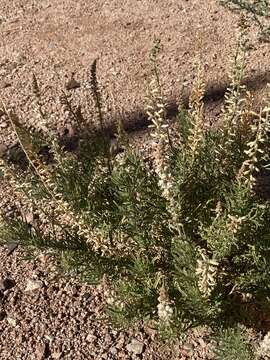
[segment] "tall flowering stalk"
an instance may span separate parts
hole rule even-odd
[[[169,170],[168,155],[170,146],[172,146],[169,131],[169,125],[166,116],[166,101],[163,95],[159,74],[159,71],[157,59],[160,49],[160,42],[156,41],[150,55],[150,60],[152,64],[152,79],[150,82],[148,89],[148,103],[146,109],[148,117],[152,124],[149,126],[152,130],[151,135],[154,140],[154,158],[156,171],[160,178],[160,186],[163,191],[164,198],[168,198],[172,183],[171,175]]]
[[[172,301],[170,300],[167,292],[165,288],[163,287],[161,287],[159,292],[158,303],[157,310],[158,308],[158,316],[161,322],[167,325],[172,321],[173,315],[174,310]]]
[[[209,258],[204,250],[199,251],[200,255],[200,259],[197,260],[197,264],[196,273],[199,279],[198,284],[200,290],[203,296],[203,297],[208,298],[211,294],[212,291],[216,285],[216,279],[218,263],[215,259],[211,258]]]
[[[247,143],[247,148],[244,152],[247,158],[243,163],[241,168],[239,172],[239,178],[244,177],[249,184],[249,185],[252,190],[256,182],[256,175],[258,174],[261,164],[269,159],[269,155],[267,151],[268,146],[267,145],[269,136],[270,126],[270,104],[267,104],[264,108],[260,110],[259,114],[254,113],[254,124],[250,126],[253,134],[253,139]]]
[[[174,150],[174,146],[173,142],[175,139],[172,130],[169,126],[168,120],[166,116],[166,101],[163,95],[159,75],[157,57],[160,49],[158,41],[154,47],[151,53],[150,59],[153,65],[153,74],[148,89],[148,103],[146,109],[148,117],[152,124],[148,127],[151,129],[151,135],[153,139],[153,143],[152,147],[154,166],[155,171],[159,178],[159,185],[162,191],[162,195],[167,201],[167,207],[171,217],[171,222],[170,227],[177,231],[178,233],[181,232],[181,223],[179,223],[178,214],[173,187],[174,183],[173,175],[171,169],[171,156]]]
[[[159,93],[159,91],[156,85],[156,81],[154,78],[149,85],[152,104],[147,105],[147,112],[148,116],[152,123],[153,124],[149,126],[152,130],[151,135],[154,140],[153,147],[154,152],[154,156],[155,170],[158,175],[160,179],[159,184],[163,192],[163,196],[167,199],[170,197],[170,193],[172,186],[172,178],[169,167],[169,160],[168,156],[170,149],[170,143],[168,131],[168,124],[166,118],[166,106],[163,97]]]
[[[191,164],[198,154],[201,143],[204,139],[204,116],[203,112],[204,108],[203,98],[205,94],[205,85],[203,77],[203,70],[201,65],[199,65],[196,80],[193,86],[190,98],[190,109],[189,111],[191,123],[190,131],[188,139],[188,145],[190,150],[191,158]]]

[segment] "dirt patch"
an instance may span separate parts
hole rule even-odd
[[[11,3],[3,0],[2,7],[0,31],[1,35],[0,52],[0,83],[6,87],[1,89],[3,97],[15,104],[22,105],[25,112],[28,108],[31,74],[34,70],[50,97],[57,99],[60,90],[73,71],[79,80],[86,80],[89,75],[89,66],[95,58],[99,59],[98,74],[102,83],[106,85],[116,107],[122,109],[126,115],[143,108],[145,89],[145,76],[149,70],[148,54],[155,38],[161,38],[163,49],[160,59],[161,76],[165,91],[171,100],[177,99],[183,83],[188,90],[194,76],[194,57],[200,56],[205,66],[209,102],[213,102],[212,107],[228,82],[229,59],[235,46],[235,37],[236,19],[213,0],[203,4],[199,0],[181,1],[153,1],[125,0],[119,5],[118,1],[51,1],[16,1]],[[250,84],[255,88],[270,79],[267,61],[269,57],[269,47],[254,41],[255,49],[250,52],[247,72]]]

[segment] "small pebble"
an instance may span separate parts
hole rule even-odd
[[[67,82],[66,85],[66,89],[69,90],[75,89],[80,87],[80,83],[76,81],[76,80],[72,78],[72,79]]]
[[[132,339],[130,343],[126,346],[126,349],[130,352],[136,355],[138,355],[142,354],[144,348],[144,344],[136,339]]]
[[[18,324],[17,323],[16,319],[9,317],[7,317],[7,320],[8,324],[14,327]]]
[[[0,291],[5,291],[10,289],[14,287],[15,285],[15,284],[14,280],[7,278],[5,279],[0,279]]]
[[[25,291],[26,292],[30,292],[41,289],[43,286],[43,282],[39,280],[29,280],[26,286]]]

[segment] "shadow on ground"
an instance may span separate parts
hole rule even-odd
[[[123,119],[124,126],[125,130],[129,133],[141,131],[146,129],[150,124],[150,122],[146,113],[143,109],[138,107],[137,109],[131,111],[126,113]],[[229,84],[224,82],[217,84],[211,84],[207,86],[206,92],[204,97],[204,101],[206,106],[210,103],[218,103],[223,100],[224,96],[229,85]],[[268,83],[270,83],[270,71],[254,74],[246,79],[243,83],[251,92],[256,94],[256,92],[265,88]],[[168,119],[173,119],[177,116],[179,106],[178,102],[175,98],[168,101],[167,110],[167,115]],[[117,121],[117,115],[105,129],[108,134],[113,137],[115,130],[115,124]],[[182,95],[182,99],[184,107],[188,108],[190,93],[191,92],[187,92]]]

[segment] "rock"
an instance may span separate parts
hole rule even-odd
[[[104,343],[107,345],[111,343],[112,341],[112,337],[108,334],[107,333],[104,339]]]
[[[131,352],[136,355],[138,355],[142,354],[144,348],[144,344],[140,341],[136,339],[132,339],[131,343],[126,346],[126,349],[130,352]]]
[[[6,153],[7,149],[6,145],[5,145],[1,143],[0,146],[0,158],[4,157],[4,156]],[[0,118],[1,116],[1,108],[0,110]]]
[[[9,317],[7,317],[7,320],[8,324],[14,327],[18,324],[17,323],[16,319]]]
[[[6,316],[6,312],[4,311],[0,311],[0,321],[3,321],[4,320]]]
[[[109,350],[112,355],[117,355],[117,351],[118,352],[116,348],[117,347],[111,347],[110,350]]]
[[[11,279],[7,278],[5,279],[0,279],[0,291],[4,291],[3,292],[10,289],[15,286],[15,281]]]
[[[144,332],[152,339],[154,339],[156,336],[158,332],[156,329],[149,326],[145,326],[144,328]]]
[[[194,355],[194,345],[191,343],[186,343],[183,347],[183,349],[189,357],[190,357]]]
[[[88,334],[86,338],[86,341],[92,343],[93,343],[97,340],[97,336],[96,336],[92,334]]]
[[[19,244],[15,242],[11,242],[7,244],[6,243],[7,252],[8,257],[10,255],[17,249],[18,245]]]
[[[87,301],[92,299],[92,297],[93,297],[91,293],[87,292],[85,292],[82,296],[83,301]]]
[[[39,344],[37,347],[36,352],[35,356],[36,354],[36,359],[38,360],[42,360],[48,358],[50,355],[50,351],[49,347],[47,343],[43,343],[45,344]]]
[[[55,360],[62,358],[63,353],[61,352],[54,352],[54,354],[53,352],[51,356],[52,358],[53,359],[57,359]]]
[[[187,343],[184,345],[184,349],[187,351],[193,351],[194,349],[194,345],[191,343]]]
[[[69,90],[75,89],[80,87],[81,86],[79,82],[78,82],[73,78],[71,78],[66,84],[66,89]]]
[[[43,282],[40,280],[35,280],[31,279],[33,280],[29,280],[26,286],[25,291],[26,292],[30,292],[38,290],[42,288],[43,286]]]
[[[126,359],[127,357],[125,351],[121,351],[119,352],[118,353],[118,358],[121,359]]]
[[[8,127],[8,123],[6,121],[2,121],[0,124],[0,128],[2,128],[3,129]],[[1,114],[1,110],[2,111],[0,108],[0,118],[3,114],[4,116],[4,113]]]
[[[1,81],[0,84],[0,88],[3,89],[7,88],[11,86],[11,83],[5,81]]]

